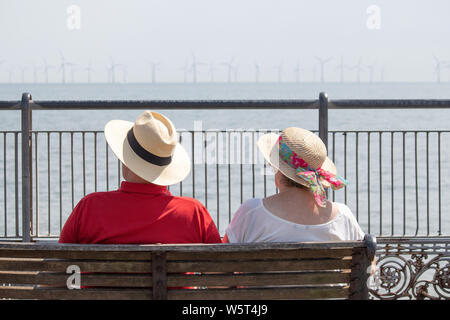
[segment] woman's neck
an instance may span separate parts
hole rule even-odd
[[[304,224],[320,224],[328,221],[333,218],[335,214],[332,203],[328,201],[325,208],[318,206],[311,191],[294,187],[287,187],[285,188],[281,188],[279,193],[264,199],[263,202],[264,206],[272,213],[286,220],[297,223]]]

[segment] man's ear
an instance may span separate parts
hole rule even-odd
[[[122,176],[125,181],[127,181],[127,178],[129,174],[129,170],[128,167],[126,167],[122,162]]]

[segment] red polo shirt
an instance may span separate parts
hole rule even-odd
[[[152,184],[145,184],[122,182],[119,190],[107,192],[98,192],[90,194],[81,199],[69,217],[64,226],[59,239],[59,243],[79,243],[128,244],[176,243],[220,243],[221,239],[218,230],[206,208],[197,200],[190,198],[173,196],[166,187]]]

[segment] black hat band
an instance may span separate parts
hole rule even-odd
[[[171,163],[172,159],[172,156],[166,157],[160,157],[156,155],[149,152],[140,145],[138,141],[137,141],[133,131],[133,127],[128,131],[127,138],[128,142],[133,151],[142,159],[152,164],[159,166],[165,166]]]

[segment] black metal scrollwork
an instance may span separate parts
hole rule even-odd
[[[377,271],[369,279],[368,284],[371,299],[393,300],[396,299],[429,299],[433,300],[438,299],[450,300],[450,239],[441,240],[431,243],[430,239],[423,241],[416,239],[408,241],[403,239],[397,243],[393,240],[385,240],[380,243],[377,252]]]

